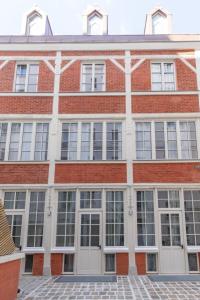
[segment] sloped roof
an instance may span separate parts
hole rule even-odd
[[[8,255],[12,254],[15,250],[15,245],[11,236],[11,234],[9,226],[5,213],[3,206],[0,199],[0,256]]]

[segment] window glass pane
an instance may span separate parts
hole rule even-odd
[[[108,272],[115,272],[115,254],[106,254],[105,257],[105,271]]]
[[[10,140],[9,151],[8,160],[18,160],[18,154],[19,148],[20,136],[21,124],[17,123],[12,123],[11,126],[11,131]]]
[[[64,257],[64,272],[71,272],[72,274],[74,267],[74,254],[65,254]]]
[[[91,124],[89,123],[82,123],[81,136],[81,160],[90,160],[90,154],[91,138]]]
[[[33,263],[33,255],[32,254],[30,255],[26,255],[25,258],[25,272],[30,273],[32,273]]]
[[[151,253],[147,253],[147,272],[156,272],[157,270],[157,257],[155,253],[149,254]]]
[[[149,122],[141,123],[143,122],[136,122],[136,157],[137,159],[141,159],[148,160],[152,158],[151,139],[151,123]]]
[[[111,192],[111,191],[106,193],[106,245],[109,246],[123,246],[124,244],[124,216],[123,197],[123,192],[121,191],[115,191]]]
[[[7,138],[7,128],[8,124],[6,123],[0,123],[0,161],[4,160],[5,156],[6,138]]]
[[[156,91],[163,90],[175,90],[175,83],[174,68],[174,64],[172,63],[152,63],[151,66],[151,72],[152,72],[151,76],[152,86],[152,90]]]
[[[30,124],[26,123],[28,124],[23,124],[23,134],[22,138],[21,153],[21,160],[30,160],[31,147],[32,139],[32,124]]]
[[[77,158],[77,136],[78,124],[76,123],[67,123],[62,125],[62,133],[61,152],[61,159],[64,160],[76,160]]]
[[[156,152],[156,158],[159,159],[165,159],[165,144],[164,127],[164,122],[156,122],[155,125],[155,136]]]
[[[48,143],[49,125],[48,123],[37,123],[36,126],[36,131],[35,144],[35,148],[34,159],[37,160],[47,160]]]
[[[102,160],[103,136],[103,124],[101,123],[94,123],[93,134],[93,160]]]
[[[27,247],[42,247],[43,239],[43,234],[44,218],[45,198],[45,192],[31,192],[30,197],[30,198],[29,219],[28,224]]]
[[[197,254],[195,253],[188,253],[188,259],[189,271],[192,272],[198,272],[198,261]]]
[[[56,246],[69,247],[74,245],[75,222],[75,217],[76,193],[74,192],[59,192],[58,195],[58,199],[57,220],[57,225],[56,242]]]
[[[107,146],[106,144],[107,152],[107,160],[121,160],[122,158],[122,124],[120,123],[107,123]]]
[[[153,191],[137,191],[137,222],[138,246],[151,246],[155,245],[155,235],[154,214]]]
[[[182,159],[197,159],[198,157],[197,148],[196,133],[196,129],[195,122],[180,122],[180,127],[181,145],[181,151]]]
[[[17,92],[24,92],[25,90],[25,85],[27,69],[27,65],[17,65],[16,75],[15,90]]]

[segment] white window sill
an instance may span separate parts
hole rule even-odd
[[[104,253],[125,253],[129,252],[129,248],[127,247],[116,247],[112,246],[114,247],[104,247],[103,250]]]
[[[195,253],[200,252],[200,246],[187,246],[186,248],[187,252],[191,253]]]
[[[24,253],[19,252],[21,253],[14,253],[10,255],[0,256],[0,264],[6,263],[11,261],[18,260],[24,258]]]
[[[159,251],[158,247],[136,247],[135,250],[136,253],[147,253],[145,252],[152,253],[157,253]]]
[[[46,250],[42,247],[25,247],[27,248],[23,248],[22,251],[26,253],[44,253],[45,251]]]
[[[75,247],[56,247],[51,249],[51,253],[75,253]]]

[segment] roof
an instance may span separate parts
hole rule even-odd
[[[65,44],[69,43],[132,43],[137,42],[135,43],[150,42],[200,42],[200,34],[176,34],[168,35],[162,34],[164,35],[99,35],[95,36],[91,35],[65,35],[43,36],[22,36],[18,35],[12,36],[13,35],[5,36],[0,36],[0,44],[31,44],[48,43],[52,44],[65,43]]]

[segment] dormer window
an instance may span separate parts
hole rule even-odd
[[[27,21],[27,25],[26,34],[29,35],[40,35],[41,33],[42,21],[42,17],[39,13],[35,12],[29,16]]]
[[[166,23],[167,19],[166,21],[166,16],[162,15],[164,14],[158,13],[153,16],[152,17],[152,33],[155,34],[162,34],[166,33],[167,21]]]
[[[95,13],[91,15],[93,16],[88,17],[88,34],[93,35],[98,35],[102,34],[102,17],[99,13],[95,12],[93,12]]]

